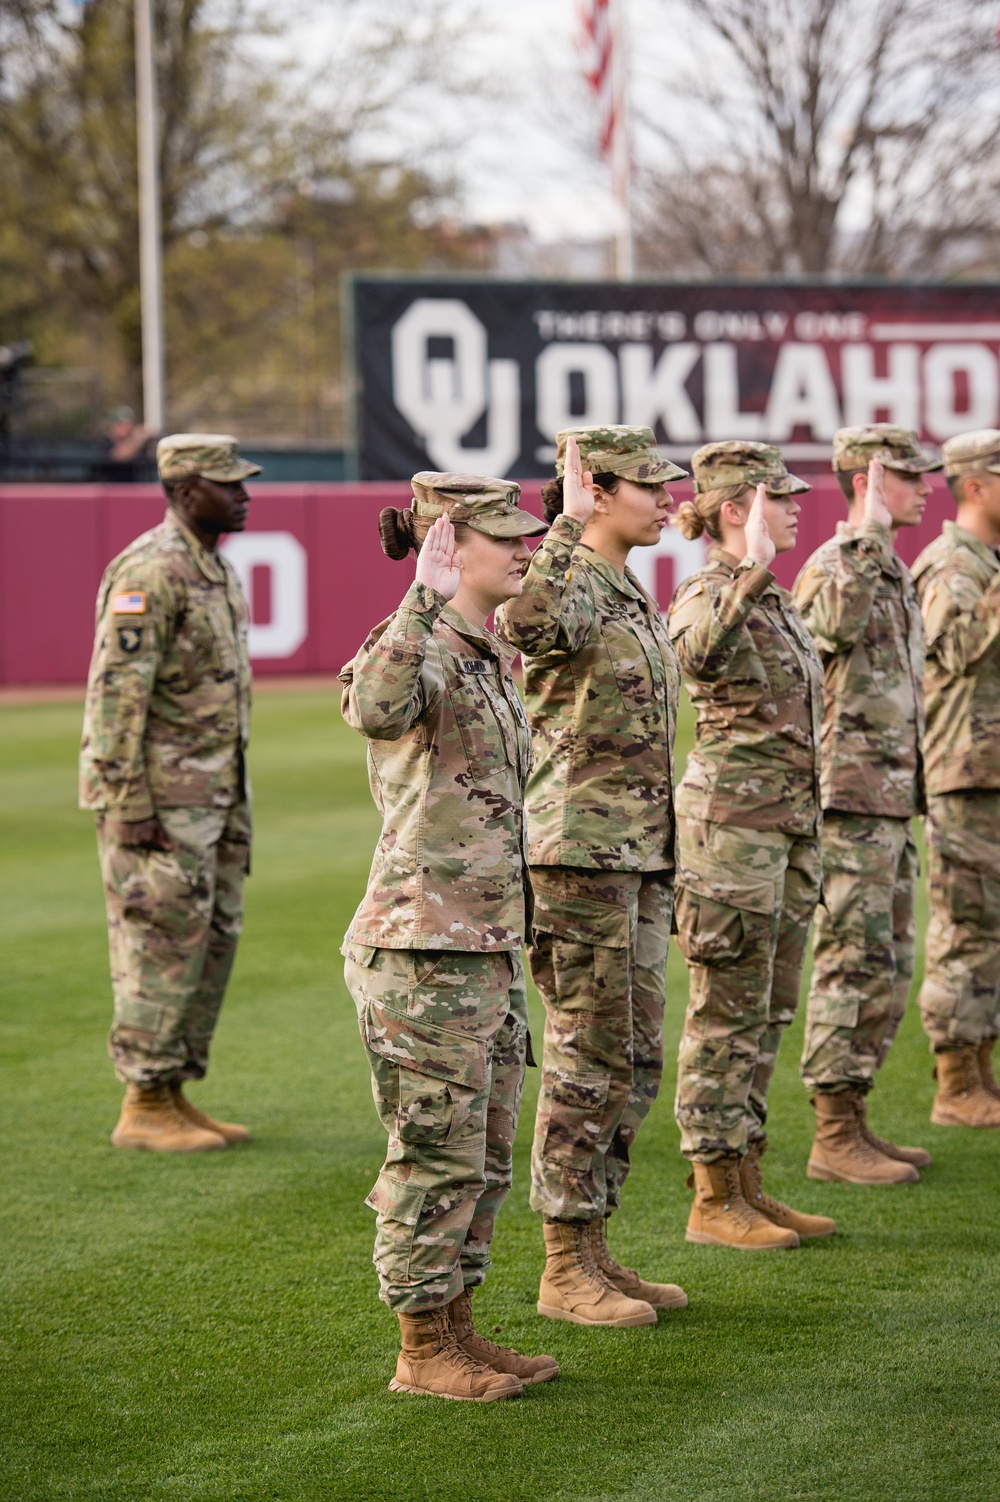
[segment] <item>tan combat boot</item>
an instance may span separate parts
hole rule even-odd
[[[546,1262],[541,1281],[537,1312],[547,1317],[583,1325],[630,1327],[656,1323],[657,1314],[648,1302],[631,1298],[621,1293],[606,1280],[597,1267],[590,1244],[590,1225],[585,1222],[545,1222],[543,1228],[546,1250]]]
[[[763,1189],[760,1159],[767,1147],[767,1139],[763,1138],[750,1143],[746,1154],[740,1162],[740,1176],[744,1197],[749,1205],[776,1225],[795,1232],[800,1239],[822,1237],[833,1235],[837,1227],[833,1218],[797,1211],[767,1195]]]
[[[738,1155],[732,1155],[708,1164],[695,1161],[688,1185],[694,1185],[696,1192],[684,1239],[695,1244],[718,1245],[743,1250],[791,1249],[799,1246],[799,1235],[793,1230],[780,1227],[748,1203],[743,1193]]]
[[[931,1155],[925,1149],[917,1147],[904,1147],[877,1136],[871,1129],[867,1120],[867,1095],[861,1095],[859,1099],[860,1105],[860,1120],[861,1134],[871,1147],[884,1156],[908,1163],[917,1168],[926,1167],[931,1164]]]
[[[129,1082],[118,1123],[110,1138],[115,1147],[167,1152],[188,1153],[224,1149],[227,1144],[222,1136],[212,1131],[202,1129],[181,1115],[175,1106],[173,1093],[167,1084],[144,1086]]]
[[[227,1143],[249,1141],[250,1135],[248,1128],[237,1124],[217,1121],[199,1110],[184,1096],[182,1086],[179,1082],[170,1086],[175,1106],[180,1114],[189,1122],[206,1131],[212,1132],[224,1138]]]
[[[528,1358],[521,1355],[512,1349],[500,1346],[476,1332],[473,1319],[471,1291],[467,1288],[454,1299],[449,1307],[451,1323],[460,1347],[476,1361],[498,1373],[515,1375],[525,1386],[549,1381],[559,1375],[559,1366],[555,1359],[546,1355]]]
[[[932,1124],[988,1128],[1000,1128],[1000,1101],[985,1089],[982,1081],[976,1047],[969,1046],[936,1054],[936,1072],[938,1087],[930,1118]]]
[[[993,1052],[996,1041],[995,1037],[982,1040],[978,1046],[977,1051],[981,1081],[984,1089],[995,1098],[1000,1100],[1000,1087],[995,1076],[993,1066]]]
[[[448,1306],[410,1314],[398,1314],[403,1346],[397,1361],[396,1374],[389,1385],[390,1391],[439,1396],[446,1399],[485,1402],[520,1397],[523,1385],[515,1375],[500,1373],[469,1355],[460,1345],[451,1321]]]
[[[918,1182],[919,1175],[914,1165],[883,1155],[862,1134],[863,1091],[849,1090],[843,1092],[818,1092],[812,1101],[816,1114],[816,1133],[807,1168],[807,1176],[815,1179],[876,1186]]]
[[[688,1302],[687,1294],[677,1285],[646,1282],[636,1271],[622,1266],[611,1256],[606,1240],[606,1226],[604,1221],[590,1222],[590,1244],[594,1259],[605,1280],[621,1293],[633,1299],[644,1301],[656,1309],[675,1309],[687,1307]]]

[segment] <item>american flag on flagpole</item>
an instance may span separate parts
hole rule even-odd
[[[581,51],[583,55],[584,76],[598,104],[598,150],[602,159],[611,160],[616,127],[617,103],[615,85],[614,52],[615,41],[610,0],[580,0]]]
[[[579,0],[580,38],[585,78],[595,98],[598,109],[597,141],[600,158],[610,163],[614,194],[620,213],[620,225],[616,238],[616,264],[618,276],[627,280],[634,276],[635,260],[631,197],[631,153],[628,122],[625,34],[622,0]]]

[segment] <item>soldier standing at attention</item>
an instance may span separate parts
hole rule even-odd
[[[833,467],[849,506],[848,521],[808,561],[795,584],[795,599],[811,630],[824,665],[824,715],[822,735],[823,897],[818,916],[801,1075],[813,1098],[817,1128],[807,1171],[810,1177],[873,1186],[916,1181],[930,1157],[922,1148],[902,1148],[874,1135],[867,1124],[866,1097],[886,1057],[906,1007],[913,971],[915,939],[913,909],[917,862],[910,817],[923,809],[923,630],[913,582],[893,543],[900,527],[918,525],[931,489],[926,474],[942,466],[920,448],[916,433],[887,423],[839,430],[834,439]]]
[[[512,658],[485,626],[496,606],[518,593],[529,554],[523,536],[545,530],[539,519],[518,509],[519,487],[511,481],[423,471],[414,477],[411,510],[384,509],[379,520],[384,552],[397,560],[417,551],[416,578],[394,615],[377,627],[342,674],[344,718],[368,739],[369,781],[384,823],[366,892],[343,944],[346,982],[356,1004],[378,1113],[389,1135],[387,1159],[367,1202],[378,1214],[374,1254],[383,1300],[398,1316],[403,1344],[391,1390],[483,1402],[518,1397],[524,1384],[548,1381],[559,1372],[552,1357],[525,1358],[475,1333],[470,1293],[486,1279],[495,1220],[511,1184],[511,1156],[529,1039],[521,950],[531,905],[524,846],[523,787],[532,761],[529,729],[510,671]]]
[[[938,1086],[930,1121],[940,1125],[1000,1127],[1000,1092],[993,1074],[992,1052],[1000,1026],[1000,555],[1000,430],[984,430],[956,436],[942,446],[945,474],[958,508],[955,522],[945,522],[942,535],[923,551],[912,569],[928,638],[925,677],[927,724],[924,746],[928,799],[926,827],[929,862],[930,921],[926,943],[926,970],[919,1000],[924,1028],[934,1051]]]
[[[115,1146],[185,1153],[217,1149],[249,1137],[245,1127],[213,1120],[194,1107],[182,1093],[185,1081],[202,1079],[241,930],[243,882],[249,867],[251,824],[245,757],[249,727],[251,678],[247,649],[247,608],[236,573],[217,548],[221,534],[243,531],[250,498],[242,482],[260,468],[239,457],[236,440],[226,435],[185,434],[162,438],[157,445],[158,472],[169,502],[164,522],[132,543],[106,569],[98,595],[96,638],[89,676],[81,758],[80,806],[96,810],[98,844],[108,912],[114,1015],[108,1048],[127,1095],[112,1141]]]
[[[545,1316],[586,1325],[633,1326],[656,1322],[656,1308],[683,1308],[688,1298],[677,1285],[648,1283],[610,1257],[603,1222],[618,1208],[635,1137],[657,1094],[662,1075],[665,966],[674,900],[673,750],[679,673],[658,606],[624,565],[631,547],[656,544],[666,522],[669,497],[662,482],[685,474],[658,454],[650,428],[620,426],[569,430],[558,434],[557,478],[541,492],[551,530],[532,558],[522,592],[502,609],[497,633],[524,654],[526,695],[537,761],[526,798],[535,910],[529,965],[546,1007],[543,1072],[533,1145],[531,1206],[543,1216],[546,1261],[537,1308]]]
[[[689,965],[691,994],[679,1050],[676,1113],[696,1192],[685,1239],[748,1251],[795,1247],[802,1237],[830,1236],[836,1228],[831,1218],[798,1212],[763,1193],[760,1160],[766,1146],[767,1096],[783,1034],[796,1015],[805,947],[820,885],[819,737],[822,714],[822,668],[807,629],[789,595],[776,584],[769,564],[796,544],[799,496],[811,487],[787,472],[778,448],[739,440],[706,444],[692,456],[695,496],[680,506],[675,525],[690,539],[706,533],[713,541],[708,566],[679,587],[669,615],[669,631],[697,717],[695,744],[678,791],[679,860],[677,910],[678,943]]]

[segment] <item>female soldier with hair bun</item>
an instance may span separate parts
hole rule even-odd
[[[545,1316],[585,1325],[635,1326],[656,1322],[656,1310],[684,1307],[688,1298],[677,1285],[648,1282],[610,1256],[604,1222],[619,1206],[633,1142],[655,1098],[662,1077],[665,967],[673,904],[674,848],[672,755],[679,675],[659,608],[625,565],[630,549],[659,542],[671,502],[663,482],[685,474],[660,455],[648,427],[617,426],[568,430],[558,435],[557,478],[542,489],[551,530],[534,555],[521,593],[503,608],[497,633],[524,653],[526,696],[537,758],[526,801],[536,906],[529,962],[546,1007],[544,1060],[533,1147],[531,1205],[543,1218],[546,1259],[537,1308]]]
[[[794,1018],[809,927],[820,890],[819,734],[822,717],[822,667],[808,631],[788,593],[777,585],[769,566],[776,554],[795,547],[799,506],[796,496],[811,488],[786,471],[779,449],[743,440],[706,444],[692,456],[695,498],[680,505],[674,523],[688,539],[707,533],[712,542],[707,567],[680,585],[669,613],[669,631],[697,717],[695,746],[678,789],[678,943],[690,968],[690,999],[679,1051],[676,1109],[684,1155],[692,1161],[696,1194],[686,1234],[689,1241],[749,1250],[794,1247],[802,1237],[832,1235],[832,1219],[796,1212],[763,1193],[759,1159],[766,1146],[767,1095],[783,1031]]]
[[[375,1255],[383,1300],[399,1317],[403,1344],[391,1390],[486,1402],[519,1396],[523,1385],[553,1379],[559,1368],[551,1357],[524,1358],[474,1332],[470,1291],[485,1280],[495,1219],[510,1187],[512,1149],[528,1042],[525,985],[520,957],[530,900],[524,849],[523,788],[532,762],[529,729],[510,673],[511,655],[485,627],[495,607],[519,593],[530,556],[523,537],[546,529],[537,518],[518,509],[519,486],[504,480],[424,471],[414,477],[411,510],[381,512],[383,551],[395,559],[417,552],[416,579],[393,616],[376,627],[342,676],[344,718],[368,739],[371,788],[384,822],[366,891],[344,942],[345,971],[371,1068],[375,1103],[390,1140],[386,1161],[367,1203],[378,1213]]]

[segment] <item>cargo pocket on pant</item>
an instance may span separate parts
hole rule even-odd
[[[381,1276],[388,1282],[402,1284],[410,1281],[410,1264],[415,1234],[420,1221],[427,1192],[426,1187],[404,1181],[383,1169],[365,1203],[379,1215],[379,1222],[374,1259]]]
[[[680,878],[681,884],[676,896],[677,941],[682,953],[690,963],[722,968],[736,965],[745,955],[749,944],[770,921],[774,911],[774,884],[769,881],[748,882],[745,888],[738,886],[731,877],[722,889],[728,901],[720,900],[720,882],[685,869]]]
[[[948,912],[953,923],[957,925],[978,927],[982,922],[986,906],[984,878],[976,872],[967,868],[950,866],[945,873],[944,886]]]
[[[550,1108],[541,1154],[544,1160],[564,1168],[585,1172],[590,1169],[600,1133],[611,1078],[605,1074],[570,1074],[558,1071],[545,1080]]]
[[[391,1074],[395,1077],[396,1134],[405,1143],[432,1145],[454,1141],[469,1121],[471,1104],[477,1093],[485,1089],[487,1074],[487,1051],[484,1042],[467,1034],[454,1032],[368,1001],[361,1013],[360,1024],[375,1079]]]

